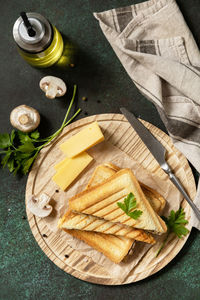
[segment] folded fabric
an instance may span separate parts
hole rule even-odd
[[[190,31],[175,1],[173,0],[152,0],[142,3],[121,8],[114,9],[100,13],[94,13],[94,15],[99,22],[101,29],[129,75],[142,94],[155,105],[175,145],[187,158],[200,174],[200,52]],[[191,222],[193,226],[200,230],[200,223],[192,212]],[[194,201],[200,209],[200,183]]]

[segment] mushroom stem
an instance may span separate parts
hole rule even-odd
[[[57,93],[57,87],[52,84],[50,84],[47,86],[46,93],[46,97],[52,99],[54,99],[56,97]]]
[[[19,118],[19,123],[22,125],[27,125],[28,124],[30,120],[28,115],[26,114],[22,114]]]

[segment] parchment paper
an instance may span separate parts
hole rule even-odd
[[[167,201],[163,214],[164,215],[168,216],[171,209],[177,210],[178,209],[183,198],[176,188],[172,184],[168,179],[164,181],[155,175],[150,173],[124,152],[106,141],[94,147],[88,152],[95,160],[89,165],[85,172],[81,174],[77,180],[66,192],[66,196],[59,203],[55,203],[54,209],[55,213],[51,216],[47,217],[45,220],[50,230],[56,232],[63,239],[65,239],[72,248],[77,250],[89,257],[96,263],[104,267],[104,269],[114,277],[125,278],[133,268],[134,268],[144,255],[152,246],[141,242],[134,243],[133,251],[126,257],[124,261],[119,264],[116,264],[112,262],[102,254],[83,242],[58,229],[57,224],[59,217],[63,215],[67,208],[68,199],[84,189],[97,165],[104,163],[111,163],[116,165],[121,168],[130,168],[134,173],[138,180],[143,183],[159,192]],[[163,235],[155,237],[157,241],[163,239]],[[159,247],[158,242],[153,248],[156,251]]]

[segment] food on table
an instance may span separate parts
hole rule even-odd
[[[72,158],[67,159],[69,160],[64,161],[62,166],[60,166],[56,173],[52,178],[52,179],[62,190],[66,190],[66,189],[79,175],[89,164],[93,159],[87,152],[84,152]]]
[[[47,217],[47,216],[51,214],[53,208],[52,207],[49,203],[51,199],[47,194],[43,193],[38,197],[36,197],[33,195],[29,198],[27,202],[27,206],[28,210],[30,210],[32,214],[33,214],[41,218]]]
[[[91,215],[87,215],[74,211],[68,210],[64,216],[58,221],[58,227],[75,237],[82,240],[95,249],[101,252],[111,260],[116,263],[120,263],[127,254],[130,249],[133,242],[137,240],[149,243],[155,243],[154,238],[148,233],[140,229],[137,229],[133,227],[118,223],[111,222]],[[93,173],[86,187],[86,191],[92,189],[96,186],[100,186],[120,170],[117,166],[109,163],[107,163],[98,166]],[[150,203],[154,203],[157,211],[161,212],[161,207],[165,206],[165,200],[156,192],[150,189],[151,193],[151,198],[148,190],[148,195]]]
[[[54,164],[54,168],[57,172],[60,168],[61,167],[65,164],[70,161],[70,158],[66,157],[64,159],[55,165]]]
[[[167,231],[166,225],[162,219],[158,216],[149,203],[146,198],[137,180],[130,169],[122,169],[115,174],[104,182],[100,184],[82,192],[69,199],[69,208],[74,211],[87,214],[93,215],[97,217],[103,218],[109,221],[123,223],[121,224],[132,226],[139,229],[143,229],[149,231],[159,234],[161,234]],[[126,215],[122,209],[118,207],[118,203],[123,203],[124,199],[131,193],[134,195],[137,201],[137,208],[143,213],[136,219]]]
[[[131,248],[133,244],[134,240],[122,237],[111,235],[100,233],[86,231],[76,230],[70,230],[64,229],[64,231],[65,231],[71,235],[83,241],[98,251],[102,253],[112,261],[115,263],[120,263],[128,253]]]
[[[60,149],[69,157],[73,157],[88,149],[104,140],[104,137],[102,132],[97,122],[93,122],[88,126],[83,129],[79,132],[71,137],[67,141],[60,145]]]
[[[54,182],[58,184],[58,185],[62,190],[66,190],[66,189],[78,176],[87,166],[91,162],[93,158],[88,154],[84,151],[104,140],[104,137],[99,126],[97,122],[94,122],[70,138],[60,146],[61,150],[68,156],[54,166],[56,173],[52,178]]]
[[[99,165],[95,170],[86,188],[89,188],[100,183],[101,182],[107,179],[116,173],[116,172],[120,170],[120,168],[110,163],[104,163],[103,165]],[[154,210],[155,211],[160,215],[162,212],[165,206],[166,202],[164,198],[157,192],[149,187],[140,182],[139,183],[146,198],[149,202]]]
[[[41,79],[39,84],[42,91],[44,91],[47,98],[52,99],[63,96],[66,93],[67,89],[65,82],[61,79],[57,77],[51,76],[46,76]]]
[[[109,221],[105,221],[104,219],[95,217],[95,216],[77,213],[72,211],[68,210],[63,217],[59,220],[58,227],[62,229],[74,229],[84,231],[89,231],[98,232],[106,234],[110,234],[127,238],[129,238],[148,243],[152,244],[156,243],[153,237],[149,234],[140,229],[135,229],[135,228],[118,223],[111,222]]]
[[[40,115],[37,110],[29,106],[25,105],[20,105],[13,109],[10,115],[10,121],[13,127],[14,127],[23,132],[30,132],[37,128],[39,126],[40,122]]]
[[[60,219],[58,224],[59,228],[64,229],[77,229],[81,230],[103,232],[101,233],[119,235],[129,238],[132,238],[141,241],[149,243],[155,242],[151,236],[146,234],[143,230],[136,229],[122,224],[118,224],[101,219],[94,216],[73,212],[68,210],[64,216]],[[111,176],[117,172],[109,166],[111,164],[105,164],[103,165],[99,165],[95,170],[86,188],[89,188],[96,185],[101,183]],[[158,213],[160,207],[159,203],[161,198],[164,203],[166,202],[163,197],[153,190],[148,194],[150,203],[156,203],[155,207],[158,209],[153,209]],[[159,195],[159,197],[156,196]]]
[[[179,239],[183,238],[183,236],[186,236],[189,232],[189,230],[184,226],[189,223],[187,219],[185,219],[185,212],[183,208],[181,206],[176,212],[173,210],[170,211],[170,215],[167,217],[163,216],[163,218],[168,228],[167,233],[164,240],[161,245],[156,254],[156,258],[157,257],[165,246],[171,233],[175,234]]]

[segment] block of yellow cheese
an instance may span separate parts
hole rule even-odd
[[[69,158],[68,161],[65,161],[62,166],[60,166],[56,173],[52,178],[52,179],[62,190],[66,190],[66,189],[78,176],[88,165],[93,159],[88,153],[84,152],[80,154],[73,158]]]
[[[79,154],[104,140],[104,137],[99,126],[97,122],[93,122],[88,126],[67,140],[67,141],[60,145],[60,149],[69,157],[73,157]]]
[[[69,162],[70,160],[71,159],[67,157],[65,158],[54,166],[54,169],[57,171],[65,164]]]

